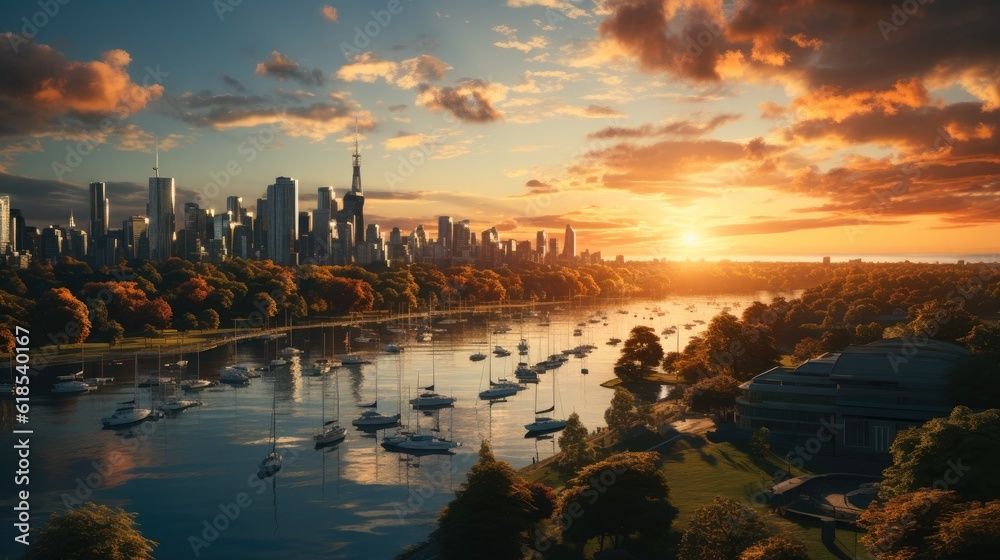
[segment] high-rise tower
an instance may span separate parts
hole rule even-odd
[[[569,224],[566,225],[563,254],[563,258],[569,261],[573,261],[576,256],[576,233],[573,227]]]
[[[174,178],[161,178],[158,174],[158,146],[153,170],[155,176],[149,178],[149,195],[147,213],[149,220],[148,230],[149,248],[149,259],[154,260],[165,260],[173,256],[173,243],[175,232],[175,187]]]
[[[297,264],[296,256],[293,251],[293,246],[299,235],[298,220],[299,213],[298,206],[298,181],[292,178],[284,177],[277,177],[274,184],[267,187],[267,209],[268,217],[267,244],[268,258],[278,264],[292,265]]]
[[[106,184],[103,182],[94,182],[89,184],[90,220],[90,235],[93,240],[108,234],[109,216],[109,205],[106,193]]]
[[[357,125],[356,120],[355,141],[355,148],[353,156],[353,171],[351,191],[345,194],[343,198],[343,209],[340,218],[352,221],[354,226],[355,246],[363,246],[364,242],[365,226],[363,213],[364,199],[361,178],[361,159],[359,145]]]

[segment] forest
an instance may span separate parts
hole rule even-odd
[[[627,298],[661,298],[677,293],[752,293],[762,291],[806,290],[801,297],[789,300],[778,296],[770,304],[756,303],[744,311],[742,321],[768,323],[768,330],[780,344],[793,344],[811,336],[830,346],[881,337],[882,331],[872,324],[885,315],[914,313],[914,306],[929,305],[911,320],[922,320],[943,308],[960,307],[974,317],[995,313],[1000,307],[1000,289],[995,271],[989,267],[903,263],[892,264],[856,263],[629,262],[622,266],[588,265],[573,267],[520,263],[489,269],[470,266],[437,267],[423,263],[395,269],[370,270],[359,266],[280,266],[268,261],[234,259],[218,264],[196,263],[174,258],[164,261],[133,261],[94,270],[87,263],[64,257],[55,267],[36,263],[25,269],[0,269],[0,344],[10,352],[14,325],[31,327],[33,346],[85,341],[118,343],[126,336],[148,336],[162,329],[186,330],[225,328],[249,317],[263,317],[265,327],[293,320],[335,317],[362,311],[414,312],[420,309],[489,303],[565,301],[595,302]],[[966,336],[965,316],[945,329]]]

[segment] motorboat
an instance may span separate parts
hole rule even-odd
[[[269,364],[271,368],[278,368],[287,366],[291,363],[284,359],[279,357],[271,360]]]
[[[181,388],[188,391],[198,390],[203,389],[217,385],[218,384],[214,382],[206,379],[196,379],[181,384]]]
[[[82,381],[63,381],[54,384],[51,391],[54,394],[70,395],[85,394],[95,389],[91,386]]]
[[[395,344],[387,344],[384,348],[385,352],[396,354],[401,353],[404,349],[403,345]]]
[[[360,427],[384,427],[393,425],[399,422],[401,417],[400,413],[389,415],[380,413],[375,410],[367,410],[361,413],[360,417],[351,422],[353,426]]]
[[[417,397],[410,400],[409,403],[416,409],[441,408],[451,406],[458,400],[456,398],[438,394],[431,389],[422,393]]]
[[[164,412],[178,412],[194,406],[198,406],[202,403],[192,400],[179,399],[176,395],[166,396],[164,403],[160,404],[157,409]]]
[[[361,365],[371,363],[368,361],[363,359],[361,355],[352,354],[342,356],[340,360],[342,365],[346,366],[355,365]]]
[[[282,458],[280,454],[275,451],[271,451],[258,465],[258,478],[262,479],[274,475],[282,469]]]
[[[529,432],[550,432],[560,430],[565,428],[567,421],[563,420],[554,419],[550,417],[544,417],[536,416],[535,421],[525,425],[525,429]]]
[[[385,449],[418,453],[422,452],[427,453],[446,453],[461,445],[445,438],[429,435],[415,434],[411,432],[402,432],[396,435],[383,438],[382,445]]]
[[[129,426],[143,421],[150,417],[153,412],[149,409],[145,409],[137,408],[133,401],[121,404],[128,405],[117,408],[110,417],[101,418],[102,425],[109,428]]]
[[[484,353],[480,352],[478,352],[471,355],[470,356],[470,360],[475,362],[476,361],[482,361],[486,360],[488,356]]]
[[[283,348],[279,353],[284,356],[293,356],[301,354],[302,350],[290,346]]]
[[[251,379],[251,374],[249,370],[246,366],[238,365],[232,365],[226,367],[220,375],[219,381],[223,383],[239,384],[246,383]]]

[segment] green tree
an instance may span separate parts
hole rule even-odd
[[[883,471],[884,479],[880,485],[879,497],[887,499],[925,488],[932,488],[944,481],[964,499],[992,500],[1000,499],[1000,477],[994,476],[1000,469],[1000,410],[992,409],[977,413],[964,406],[959,406],[946,418],[935,418],[920,426],[899,432],[890,449],[893,459],[893,464]]]
[[[770,437],[770,430],[766,427],[761,427],[753,431],[750,442],[750,451],[753,456],[759,458],[764,458],[768,456],[771,450]]]
[[[809,560],[809,556],[804,546],[785,535],[779,534],[751,546],[743,551],[738,560]]]
[[[89,312],[92,325],[91,338],[98,341],[107,342],[111,345],[121,343],[124,339],[124,329],[118,321],[109,318],[109,312],[103,300],[95,298],[88,303]]]
[[[664,357],[664,351],[660,343],[660,339],[652,328],[645,326],[636,326],[631,330],[629,338],[625,342],[621,351],[621,355],[617,361],[614,370],[616,375],[623,380],[633,380],[641,378],[661,363]]]
[[[213,309],[206,309],[197,315],[198,321],[198,328],[204,330],[211,330],[218,329],[220,322],[219,314]]]
[[[62,513],[54,513],[40,531],[24,556],[25,560],[89,560],[97,558],[104,560],[134,560],[153,559],[152,552],[157,543],[142,536],[135,519],[137,514],[127,512],[121,509],[88,502],[79,507]]]
[[[181,315],[175,319],[174,324],[175,329],[181,332],[184,332],[198,328],[198,321],[196,316],[192,313],[188,312]]]
[[[636,410],[635,399],[631,392],[620,386],[614,387],[614,394],[610,406],[605,412],[604,417],[608,428],[618,433],[622,433],[639,420],[639,416]]]
[[[696,509],[682,536],[677,560],[737,560],[744,551],[767,537],[766,527],[753,508],[730,498],[716,497],[712,503]]]
[[[564,540],[582,544],[597,537],[599,550],[605,549],[606,540],[610,541],[611,548],[627,548],[631,535],[638,534],[645,538],[666,535],[678,511],[670,502],[670,490],[666,479],[657,462],[658,454],[651,452],[624,452],[583,468],[576,477],[567,482],[566,488],[560,496],[557,514],[562,521]]]
[[[596,457],[595,451],[587,443],[588,431],[580,419],[579,415],[574,412],[569,416],[565,427],[558,440],[560,454],[556,461],[557,466],[562,472],[573,473],[586,465],[593,463]]]
[[[456,497],[441,512],[434,536],[440,545],[442,558],[465,559],[472,553],[478,558],[494,560],[511,560],[521,558],[521,548],[536,516],[536,511],[531,494],[524,481],[507,462],[496,460],[488,443],[482,442],[479,461],[469,469],[467,480],[456,492]]]
[[[716,410],[728,410],[735,406],[735,400],[740,394],[739,381],[728,375],[716,375],[718,376],[703,379],[695,384],[686,394],[687,403],[693,410],[706,412]]]

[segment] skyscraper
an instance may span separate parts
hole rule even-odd
[[[351,191],[345,194],[343,198],[343,210],[338,216],[338,221],[350,220],[353,224],[355,237],[354,246],[363,246],[364,241],[365,227],[363,212],[364,200],[361,178],[361,170],[359,144],[356,130],[355,137],[355,150],[353,156],[353,171]]]
[[[230,218],[231,222],[234,226],[237,225],[242,224],[246,211],[242,204],[242,197],[236,196],[228,196],[226,203],[226,211],[230,213]]]
[[[449,216],[438,216],[438,243],[442,250],[442,256],[446,258],[451,256],[451,254],[453,247],[453,219]]]
[[[544,229],[536,233],[536,251],[538,254],[539,262],[545,262],[546,253],[547,249],[547,233]]]
[[[90,234],[91,240],[95,240],[108,234],[109,220],[109,205],[106,193],[106,184],[103,182],[94,182],[89,184],[90,222]]]
[[[150,260],[165,260],[171,257],[173,252],[172,248],[175,231],[175,189],[174,178],[163,178],[156,176],[149,178],[149,199],[147,213],[149,220],[148,224],[149,256]]]
[[[317,189],[318,197],[318,209],[323,210],[329,210],[333,214],[337,212],[338,206],[334,196],[334,189],[331,187],[320,187]]]
[[[294,243],[298,238],[298,181],[288,177],[277,177],[274,184],[267,186],[267,244],[268,256],[274,263],[289,265],[297,264],[296,254],[292,251]]]
[[[563,258],[568,261],[574,260],[576,256],[576,235],[575,231],[571,225],[567,223],[565,234],[563,254]]]
[[[148,229],[149,219],[145,216],[132,216],[123,223],[125,241],[127,245],[125,248],[126,258],[131,259],[148,257]]]
[[[3,193],[0,197],[0,254],[5,254],[11,250],[11,245],[12,239],[11,235],[10,196]]]

